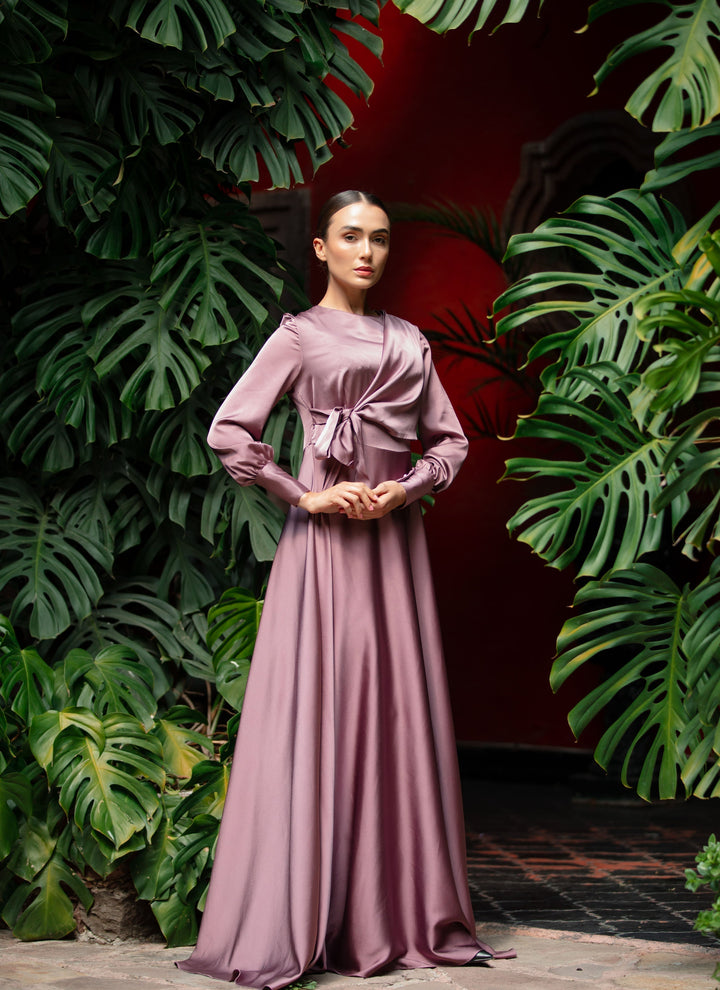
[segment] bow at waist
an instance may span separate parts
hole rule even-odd
[[[324,423],[315,423],[313,433],[319,429],[319,435],[314,437],[315,457],[323,459],[332,458],[347,467],[351,467],[357,464],[362,445],[362,418],[355,410],[337,406],[329,413]]]

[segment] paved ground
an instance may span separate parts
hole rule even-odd
[[[718,953],[698,946],[556,932],[547,929],[484,927],[482,933],[499,946],[516,945],[518,959],[498,961],[490,968],[452,968],[398,971],[363,981],[326,974],[317,978],[318,990],[362,990],[366,987],[388,990],[415,986],[420,990],[581,990],[584,986],[599,990],[715,990],[719,986],[711,977]],[[84,941],[17,943],[5,932],[0,932],[0,987],[4,990],[170,990],[215,990],[227,984],[175,970],[173,960],[187,954],[183,949],[169,950],[156,943],[140,942],[106,945]]]
[[[713,897],[706,891],[692,893],[685,889],[685,869],[695,867],[695,857],[712,833],[720,829],[720,808],[717,801],[666,802],[649,805],[621,788],[561,784],[523,785],[471,781],[466,785],[465,805],[468,828],[468,859],[470,883],[477,924],[498,923],[605,935],[717,946],[720,959],[720,943],[692,930],[699,910],[709,907]]]
[[[694,855],[717,826],[716,802],[667,803],[649,806],[619,789],[570,777],[537,783],[466,780],[466,792],[470,883],[480,937],[499,948],[516,946],[518,959],[496,962],[489,968],[450,968],[395,972],[361,981],[327,974],[318,978],[318,990],[362,990],[366,986],[386,990],[417,986],[419,990],[565,990],[593,985],[593,990],[720,990],[711,974],[720,959],[720,943],[692,931],[693,918],[712,900],[708,894],[691,894],[684,889],[684,869],[694,865]],[[0,931],[0,990],[158,990],[172,988],[215,990],[223,984],[177,971],[172,962],[189,954],[185,949],[166,950],[159,942],[140,941],[104,944],[85,939],[22,944]]]

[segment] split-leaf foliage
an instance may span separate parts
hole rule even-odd
[[[368,97],[373,84],[352,53],[380,53],[376,0],[8,0],[0,6],[0,455],[3,473],[0,501],[0,628],[0,898],[3,921],[22,939],[62,937],[74,928],[73,903],[90,907],[92,879],[125,867],[171,945],[192,942],[203,901],[227,783],[228,764],[262,600],[262,587],[283,517],[261,491],[235,486],[204,442],[213,413],[276,323],[282,286],[302,304],[302,290],[278,258],[278,246],[264,231],[248,203],[251,186],[286,187],[311,177],[353,120],[342,93]],[[293,420],[282,405],[267,428],[279,456],[290,458]]]
[[[505,476],[528,482],[533,493],[508,522],[509,530],[551,566],[570,570],[580,585],[572,616],[560,633],[550,684],[556,689],[579,667],[595,662],[599,685],[570,712],[569,722],[576,735],[598,716],[604,723],[595,758],[646,799],[720,795],[720,591],[716,554],[720,536],[720,415],[716,395],[720,381],[720,206],[710,193],[720,174],[720,0],[597,0],[576,13],[591,28],[604,16],[619,39],[594,77],[599,86],[617,66],[628,63],[626,78],[635,80],[625,110],[659,134],[654,165],[641,187],[605,197],[585,195],[534,231],[513,236],[504,260],[515,280],[497,301],[491,322],[502,354],[517,351],[518,334],[527,334],[527,363],[542,368],[540,397],[535,411],[519,419],[514,435],[534,453],[509,459]],[[496,28],[544,11],[542,0],[398,0],[400,6],[439,32],[476,18],[474,32],[492,22]],[[456,317],[441,336],[455,354],[487,351],[489,334]],[[535,252],[559,258],[557,268],[516,277],[518,267]],[[693,200],[694,176],[706,194]],[[685,181],[685,195],[677,196],[678,183]],[[630,20],[619,14],[634,7]]]

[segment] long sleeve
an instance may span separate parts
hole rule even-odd
[[[291,475],[276,464],[272,447],[261,441],[262,432],[271,410],[279,399],[292,388],[302,366],[302,353],[297,329],[291,317],[285,316],[279,327],[267,341],[247,371],[228,395],[215,416],[208,435],[208,442],[234,480],[244,486],[257,484],[295,506],[307,488]]]
[[[405,505],[409,505],[430,492],[437,493],[448,487],[460,468],[467,454],[468,443],[455,413],[433,365],[429,344],[423,337],[424,380],[419,421],[419,436],[423,450],[422,458],[417,461],[412,470],[398,480],[406,490],[407,496]]]

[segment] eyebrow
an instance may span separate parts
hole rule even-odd
[[[354,232],[363,233],[363,228],[353,225],[344,225],[341,229],[341,231],[350,231]],[[389,234],[389,230],[386,228],[379,228],[370,232],[373,234],[377,234],[382,233]]]

